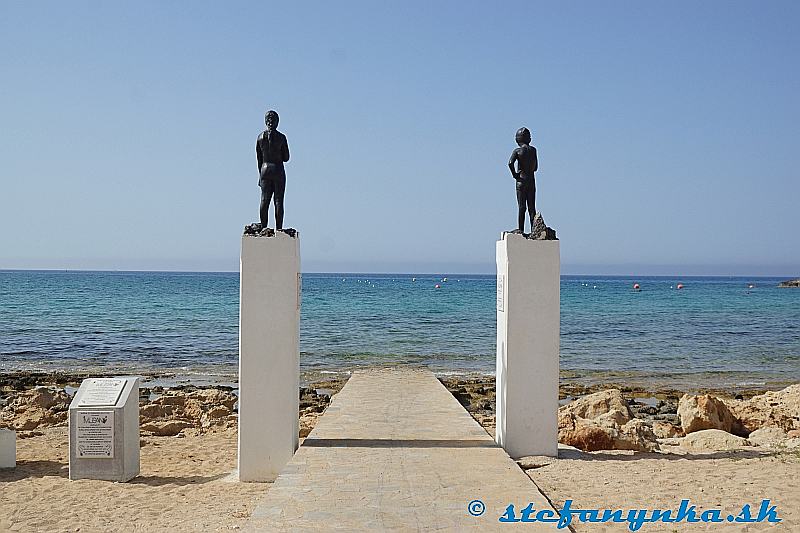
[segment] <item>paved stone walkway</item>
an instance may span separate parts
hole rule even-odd
[[[492,530],[522,528],[526,531],[555,531],[555,525],[538,523],[502,524],[497,520],[510,502],[519,510],[532,501],[536,509],[553,509],[533,483],[428,370],[387,369],[356,372],[333,400],[309,436],[258,505],[246,527],[247,531],[372,530],[427,531],[434,530]],[[476,498],[485,502],[485,513],[478,518],[467,512],[468,503]]]

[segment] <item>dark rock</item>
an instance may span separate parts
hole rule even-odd
[[[527,237],[528,239],[535,240],[557,240],[555,230],[546,226],[541,213],[536,213],[534,218],[533,225],[531,232]]]
[[[796,278],[798,279],[793,279],[784,281],[780,283],[779,283],[778,287],[785,288],[800,288],[800,278]]]
[[[643,405],[645,406],[637,406],[633,410],[636,414],[641,415],[646,415],[653,416],[659,414],[659,410],[653,406]]]
[[[252,223],[244,227],[244,235],[256,235],[260,234],[263,226],[259,223]]]
[[[263,227],[261,223],[252,223],[244,227],[244,235],[268,237],[274,237],[277,231],[272,228]],[[284,228],[286,229],[277,230],[293,238],[297,238],[297,231],[293,228]]]
[[[465,391],[457,391],[453,394],[457,400],[465,407],[470,407],[472,398],[470,394]]]

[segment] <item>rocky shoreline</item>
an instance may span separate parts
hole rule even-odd
[[[651,391],[635,387],[567,383],[560,386],[559,442],[587,452],[602,450],[664,451],[711,450],[749,447],[800,449],[800,383],[779,391],[746,390],[734,395],[721,391],[706,391],[702,394],[685,394],[681,391],[668,389]],[[178,437],[237,428],[238,391],[232,386],[178,385],[169,387],[144,385],[140,390],[140,429],[143,437]],[[88,374],[76,373],[14,372],[0,375],[0,428],[14,429],[22,439],[41,435],[44,428],[66,426],[71,395]],[[440,377],[441,382],[491,435],[495,428],[495,383],[493,377]],[[307,436],[335,393],[345,385],[346,377],[307,382],[300,389],[300,438]]]
[[[233,387],[220,385],[210,386],[178,385],[170,387],[157,386],[140,388],[140,429],[143,437],[181,436],[189,433],[198,434],[211,431],[235,428],[238,420],[238,397]],[[41,435],[42,429],[67,425],[69,405],[75,390],[88,375],[56,372],[52,373],[22,372],[0,375],[0,429],[15,429],[19,438],[28,438]],[[344,387],[345,378],[308,383],[299,389],[300,409],[300,438],[306,437],[330,401],[331,396]],[[90,377],[104,377],[95,373]]]
[[[559,394],[561,406],[558,413],[559,443],[587,452],[606,450],[658,451],[672,453],[728,451],[737,449],[758,448],[762,451],[800,451],[800,384],[795,384],[778,391],[747,391],[749,395],[739,394],[732,396],[718,393],[686,394],[679,391],[660,391],[656,393],[633,388],[620,387],[561,385]],[[454,396],[491,435],[495,429],[495,385],[493,379],[441,379]]]

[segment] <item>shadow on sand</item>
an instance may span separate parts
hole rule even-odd
[[[16,481],[27,478],[39,478],[55,476],[64,478],[68,477],[68,464],[57,461],[43,460],[28,461],[27,460],[17,461],[16,468],[0,470],[0,483]]]

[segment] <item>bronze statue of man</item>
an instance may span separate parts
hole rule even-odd
[[[516,132],[515,138],[518,146],[512,153],[508,165],[512,175],[516,181],[516,191],[518,206],[518,228],[520,233],[524,233],[526,207],[530,218],[532,232],[536,212],[535,207],[535,197],[536,191],[534,174],[538,169],[538,161],[536,148],[530,145],[531,141],[531,133],[527,128],[523,127]]]
[[[265,116],[266,130],[257,137],[256,150],[259,173],[259,185],[261,189],[260,216],[260,221],[263,228],[268,228],[268,212],[270,203],[274,195],[276,230],[281,230],[283,226],[284,210],[284,198],[286,182],[284,163],[289,161],[290,156],[286,136],[276,129],[279,121],[279,115],[273,110],[269,110]]]

